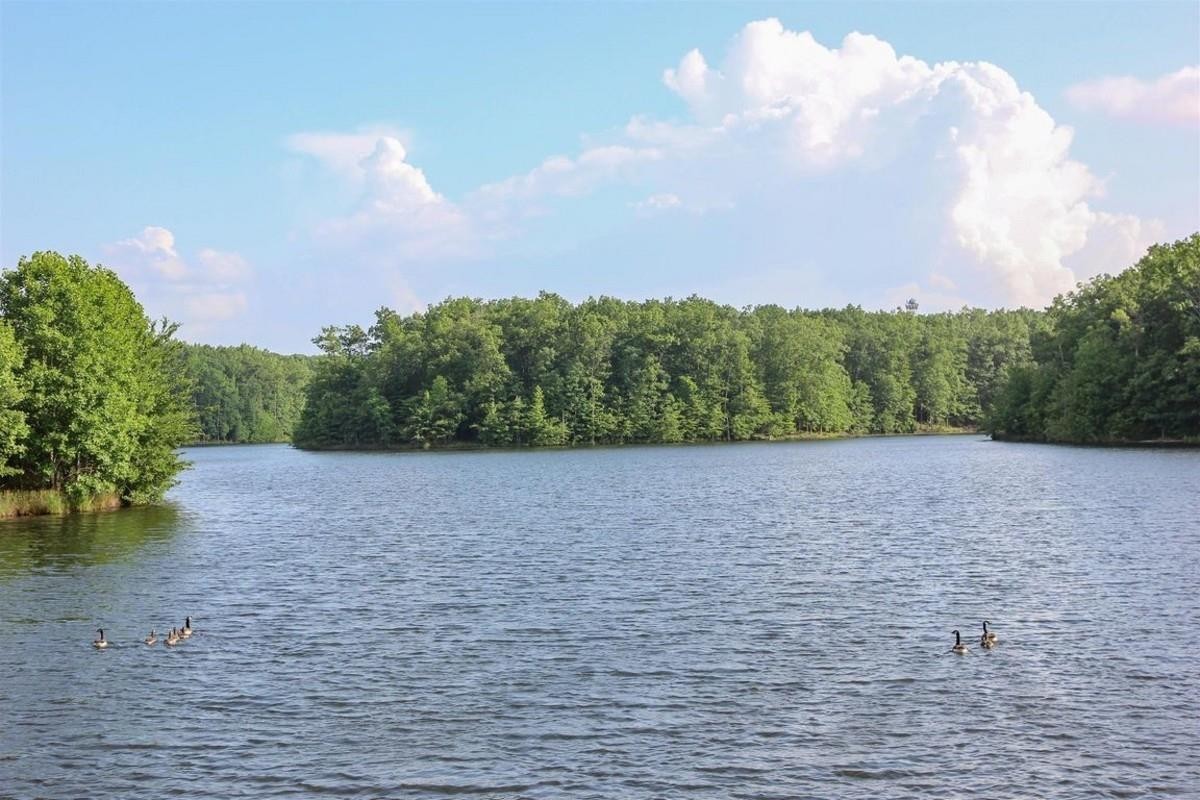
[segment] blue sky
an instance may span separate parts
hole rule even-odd
[[[0,256],[5,267],[37,249],[73,252],[114,267],[137,290],[149,313],[181,320],[184,338],[305,352],[322,325],[367,321],[380,304],[410,311],[454,293],[490,297],[551,290],[576,300],[600,292],[631,298],[698,293],[724,302],[887,307],[915,295],[925,309],[1042,304],[1075,281],[1127,265],[1152,241],[1179,238],[1200,227],[1200,7],[1196,3],[567,4],[259,3],[1,3]]]

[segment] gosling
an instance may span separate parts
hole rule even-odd
[[[961,655],[969,654],[969,647],[961,642],[960,633],[957,629],[953,631],[956,638],[956,643],[950,650],[956,654]]]
[[[998,643],[998,638],[997,634],[988,630],[989,622],[985,620],[983,623],[983,633],[980,642],[981,646],[990,647]]]
[[[176,629],[173,627],[165,640],[165,644],[168,646],[174,646],[181,640]]]
[[[105,637],[103,629],[97,629],[100,637],[92,642],[93,646],[99,649],[107,648],[109,644]]]
[[[154,629],[152,629],[148,637],[144,640],[144,644],[151,646],[156,644],[158,640],[156,633]]]

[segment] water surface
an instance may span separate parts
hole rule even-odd
[[[533,452],[310,454],[277,445],[189,450],[194,466],[163,508],[0,523],[0,796],[121,798],[203,794],[222,797],[680,797],[1155,797],[1200,794],[1200,674],[1194,630],[1200,615],[1200,452],[1091,449],[995,443],[964,436]],[[960,658],[947,653],[955,627],[975,642],[985,617],[1002,638],[999,647]],[[198,633],[176,649],[140,645],[150,627],[170,628],[189,614]],[[115,644],[101,653],[88,646],[99,626]]]

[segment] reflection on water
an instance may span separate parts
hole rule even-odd
[[[65,516],[0,520],[0,581],[38,570],[67,570],[81,566],[92,566],[134,556],[138,550],[149,544],[161,543],[178,530],[182,516],[174,504]]]
[[[1191,631],[1200,615],[1200,453],[1006,445],[967,436],[801,443],[497,453],[310,454],[283,447],[215,448],[191,452],[196,467],[170,495],[175,507],[0,524],[0,797],[162,798],[173,796],[576,798],[1170,797],[1200,793],[1200,676]],[[142,646],[147,630],[175,627],[192,615],[197,634],[177,648]],[[1002,638],[996,650],[949,655],[955,627],[974,645],[984,618]],[[89,646],[100,626],[114,644],[102,652]]]

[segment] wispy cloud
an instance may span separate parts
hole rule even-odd
[[[1200,66],[1189,66],[1149,81],[1127,76],[1103,78],[1078,84],[1067,89],[1066,96],[1070,103],[1081,110],[1098,112],[1113,117],[1149,124],[1200,127]]]
[[[244,313],[247,307],[246,286],[254,275],[249,263],[238,253],[207,248],[200,248],[192,259],[185,259],[178,251],[174,234],[164,227],[147,226],[137,235],[105,246],[104,251],[110,266],[130,284],[151,316],[164,315],[183,324],[183,334],[189,337],[211,333],[215,324],[235,318]]]

